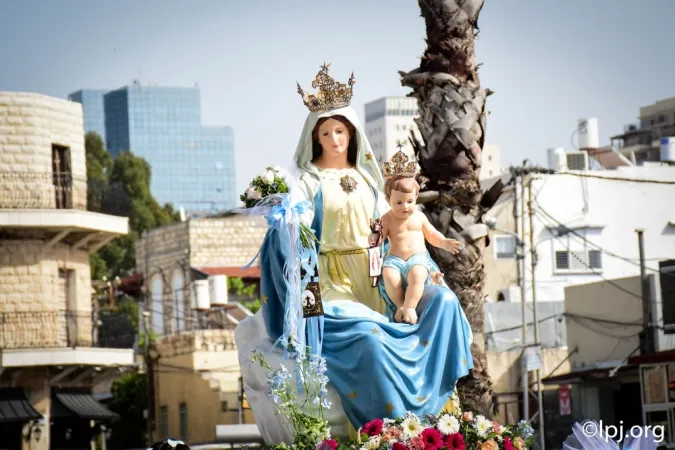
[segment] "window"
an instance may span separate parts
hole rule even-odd
[[[188,412],[186,403],[181,403],[179,406],[180,433],[180,439],[184,441],[188,441]]]
[[[500,236],[494,236],[495,242],[495,257],[498,259],[508,259],[516,257],[516,241],[514,236],[502,235]]]
[[[555,266],[556,270],[568,270],[574,272],[593,272],[602,269],[602,253],[598,250],[582,250],[578,251],[560,250],[555,251]]]
[[[160,407],[161,420],[161,428],[162,438],[167,439],[169,436],[168,411],[168,406],[164,405]]]
[[[554,271],[559,272],[582,273],[592,273],[602,271],[602,253],[600,249],[589,242],[589,237],[595,235],[599,237],[599,229],[593,228],[581,228],[583,229],[568,230],[566,235],[558,236],[561,232],[560,230],[550,230],[557,237],[552,240],[554,247]]]
[[[52,163],[53,181],[55,196],[55,207],[58,209],[68,209],[72,208],[72,182],[70,150],[68,147],[52,144]]]

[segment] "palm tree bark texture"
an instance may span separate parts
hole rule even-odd
[[[413,89],[409,95],[418,100],[420,117],[415,120],[422,138],[421,143],[411,131],[410,140],[421,169],[418,178],[422,190],[418,200],[432,224],[445,235],[461,242],[464,250],[456,257],[447,252],[430,247],[429,251],[441,269],[449,286],[457,295],[471,325],[474,337],[472,348],[474,367],[469,375],[460,380],[458,388],[464,408],[492,417],[494,413],[492,384],[488,373],[486,348],[483,330],[484,319],[482,294],[485,275],[482,253],[489,244],[488,227],[482,223],[482,217],[496,202],[504,186],[499,181],[483,194],[479,181],[481,154],[485,139],[486,117],[485,102],[490,90],[481,88],[475,62],[474,39],[478,32],[477,21],[484,0],[418,0],[426,24],[427,46],[418,68],[410,72],[400,72],[402,85]]]

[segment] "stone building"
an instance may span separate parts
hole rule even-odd
[[[234,341],[234,328],[239,321],[251,314],[227,287],[227,278],[242,278],[245,283],[259,285],[260,271],[257,262],[247,269],[242,269],[256,256],[268,228],[263,218],[227,213],[217,217],[195,218],[145,232],[136,245],[137,269],[143,278],[145,298],[141,299],[146,308],[147,325],[157,337],[153,356],[157,358],[154,364],[154,440],[170,437],[182,439],[193,444],[216,442],[216,425],[253,423],[252,413],[246,409],[240,379],[239,361]],[[218,288],[220,282],[224,290]]]
[[[128,233],[127,219],[86,211],[87,185],[82,110],[79,104],[38,94],[0,92],[0,434],[3,448],[42,450],[53,448],[90,448],[90,443],[114,415],[91,396],[93,385],[116,376],[121,369],[133,364],[133,349],[102,348],[96,332],[98,322],[92,305],[89,255],[116,237]]]

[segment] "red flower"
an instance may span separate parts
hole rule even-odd
[[[515,448],[512,443],[510,438],[505,436],[503,444],[504,450],[515,450]]]
[[[404,444],[400,442],[397,442],[392,445],[392,450],[408,450],[407,446]]]
[[[445,448],[449,450],[465,450],[465,442],[463,437],[461,433],[452,433],[454,434],[447,435],[444,439],[443,443]]]
[[[422,438],[425,446],[425,450],[439,449],[443,447],[443,436],[439,431],[434,428],[426,428],[422,433]]]
[[[362,429],[362,432],[367,434],[369,436],[376,436],[382,434],[383,425],[383,421],[380,419],[375,419],[367,423],[366,423]]]

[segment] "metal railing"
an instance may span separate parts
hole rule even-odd
[[[0,172],[0,208],[23,209],[86,209],[86,178],[73,177],[71,173],[61,172]],[[81,185],[80,189],[73,190],[74,185]]]
[[[58,348],[85,347],[132,348],[136,338],[136,331],[128,316],[121,314],[108,314],[74,311],[62,311],[36,311],[4,312],[0,313],[0,349]]]

